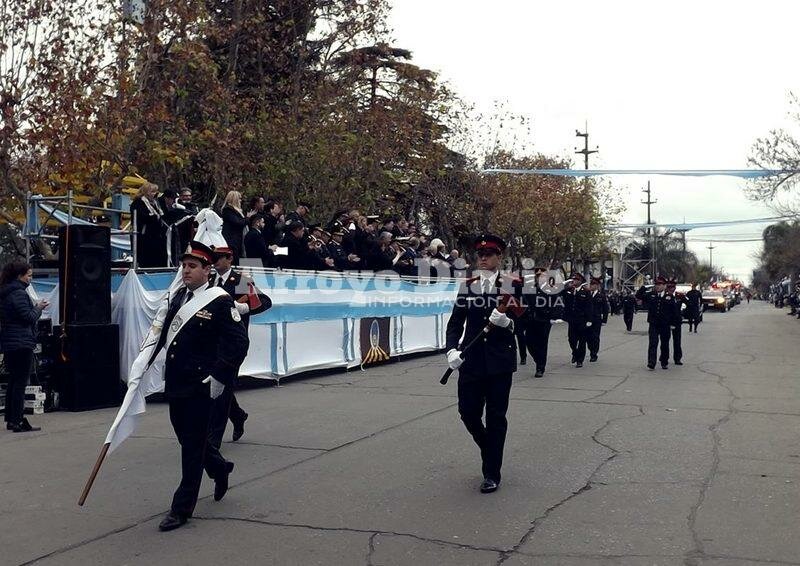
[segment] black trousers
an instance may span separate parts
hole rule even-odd
[[[680,362],[682,359],[682,347],[681,343],[682,325],[678,324],[671,332],[673,345],[673,358],[675,362]]]
[[[624,322],[626,326],[627,331],[631,331],[634,318],[634,312],[624,312],[623,316]]]
[[[4,361],[9,374],[9,379],[6,394],[6,405],[4,419],[6,423],[16,424],[20,423],[24,417],[24,411],[25,389],[29,379],[33,355],[32,349],[19,349],[4,353]]]
[[[571,348],[574,361],[582,363],[585,359],[587,343],[587,328],[585,322],[570,322],[568,328],[568,340]]]
[[[688,318],[689,322],[689,327],[690,333],[693,329],[696,331],[699,325],[700,320],[699,319],[699,314],[697,314],[691,313]]]
[[[507,429],[506,413],[508,408],[510,391],[512,380],[512,373],[488,375],[477,375],[460,372],[458,384],[458,405],[461,418],[481,452],[483,477],[500,482],[504,446]],[[482,421],[485,407],[485,425]]]
[[[238,422],[241,422],[246,414],[241,408],[238,403],[235,396],[235,389],[233,385],[224,387],[223,393],[217,399],[212,401],[210,420],[208,430],[208,442],[219,450],[225,432],[228,420],[234,425]],[[213,477],[209,472],[209,477]]]
[[[212,409],[215,402],[206,395],[169,399],[169,409],[170,419],[181,447],[182,479],[174,495],[171,509],[174,513],[187,517],[191,516],[196,505],[204,468],[211,478],[226,471],[227,463],[221,455],[218,448],[208,441]]]
[[[663,324],[656,324],[650,323],[648,331],[649,344],[648,345],[648,366],[654,367],[656,363],[656,354],[660,341],[660,354],[659,361],[663,364],[669,363],[669,346],[671,330],[669,325]]]
[[[515,322],[515,328],[514,333],[517,341],[519,356],[521,362],[526,362],[527,356],[526,344],[528,332],[527,324],[521,321]]]
[[[594,322],[592,325],[586,328],[586,340],[588,349],[591,357],[595,357],[598,355],[600,347],[600,339],[602,327],[602,322]]]
[[[531,320],[526,324],[525,336],[527,348],[533,358],[537,370],[545,370],[546,366],[551,325],[550,321]]]

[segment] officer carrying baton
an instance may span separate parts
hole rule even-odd
[[[513,296],[503,293],[503,300],[497,309],[500,313],[505,313],[509,307],[509,304],[513,302],[512,311],[516,316],[520,316],[525,311],[526,307],[517,303]],[[467,345],[460,349],[461,355],[462,360],[464,355],[480,338],[488,333],[494,325],[492,323],[488,323],[481,332],[477,334]],[[450,377],[455,370],[451,368],[448,368],[440,379],[440,384],[446,385]]]

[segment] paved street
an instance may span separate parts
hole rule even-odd
[[[332,373],[239,393],[240,404],[251,414],[242,441],[223,444],[223,453],[236,463],[231,490],[221,503],[211,499],[212,483],[205,479],[194,520],[174,533],[159,533],[156,525],[167,510],[179,475],[179,451],[163,404],[151,404],[138,433],[108,458],[84,509],[75,504],[115,412],[51,413],[34,419],[45,431],[26,435],[0,433],[0,536],[3,564],[153,564],[440,565],[694,565],[800,564],[800,377],[800,322],[763,303],[753,303],[724,314],[708,313],[698,335],[684,333],[685,366],[650,372],[645,368],[646,326],[644,314],[637,315],[633,333],[625,333],[621,317],[612,317],[604,331],[600,361],[578,370],[569,365],[565,325],[553,329],[549,370],[543,379],[532,379],[533,366],[521,366],[512,389],[503,483],[497,494],[481,495],[479,454],[457,416],[455,381],[443,388],[437,381],[445,367],[443,355],[424,356],[370,370]]]

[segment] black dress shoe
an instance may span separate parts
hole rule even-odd
[[[662,369],[666,370],[667,368],[668,370],[668,364],[664,363],[661,364]]]
[[[583,367],[583,363],[581,362],[577,362],[575,367],[577,368],[581,368]]]
[[[598,356],[590,356],[590,362],[594,362],[598,361]]]
[[[234,424],[232,438],[234,442],[239,440],[243,436],[244,432],[244,423],[247,419],[249,415],[246,412],[243,417],[238,421]]]
[[[7,421],[6,426],[7,430],[13,430],[14,426],[12,423],[8,422]]]
[[[184,525],[187,521],[187,517],[180,515],[170,511],[161,522],[158,527],[160,531],[164,532],[173,530],[178,528]]]
[[[497,490],[499,485],[497,481],[487,478],[485,478],[482,483],[480,487],[480,493],[491,493]]]
[[[648,370],[653,371],[655,369],[655,365],[652,365],[648,364],[647,366]]]
[[[543,369],[537,369],[534,375],[535,378],[539,378],[543,377],[544,371]]]
[[[21,422],[16,424],[12,426],[11,430],[16,433],[31,432],[39,431],[42,429],[39,427],[34,427],[28,422],[25,417]]]
[[[674,364],[678,366],[682,366],[684,364],[680,361],[675,361]]]
[[[226,462],[226,471],[215,478],[214,499],[216,501],[220,501],[225,495],[229,486],[229,476],[234,468],[234,462]]]

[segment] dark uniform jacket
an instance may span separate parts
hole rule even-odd
[[[345,270],[358,269],[359,265],[357,262],[353,262],[348,259],[348,253],[342,245],[331,239],[327,246],[331,256],[334,261],[334,267],[338,270]]]
[[[636,298],[643,301],[648,310],[647,322],[651,324],[662,325],[675,325],[676,316],[679,320],[680,314],[679,305],[674,296],[669,295],[665,292],[657,293],[653,290],[647,291],[643,285],[636,293]]]
[[[502,300],[501,287],[505,293],[514,294],[516,298],[521,298],[521,281],[498,275],[493,290],[485,296],[480,288],[480,277],[469,279],[462,283],[446,331],[446,350],[457,348],[463,331],[464,335],[462,343],[465,347],[478,335],[483,333],[493,309],[500,305]],[[459,367],[463,373],[479,375],[511,373],[517,370],[516,342],[512,326],[505,328],[492,326],[488,332],[466,351],[463,364]],[[510,310],[505,313],[511,318],[516,318]]]
[[[244,361],[249,345],[247,334],[239,316],[234,314],[233,300],[228,296],[218,297],[206,305],[184,324],[180,331],[175,335],[171,344],[165,344],[169,329],[177,312],[182,307],[187,287],[182,287],[175,295],[171,303],[156,347],[151,358],[151,364],[162,347],[167,347],[164,371],[165,387],[165,397],[170,398],[190,397],[209,394],[209,385],[201,382],[209,376],[226,385],[231,385],[237,376],[239,366]]]
[[[242,283],[242,274],[232,268],[227,279],[223,284],[222,288],[227,292],[234,301],[249,294],[249,288],[246,281]],[[246,329],[249,323],[250,316],[254,316],[263,312],[271,308],[272,304],[270,297],[255,290],[262,305],[255,309],[251,309],[249,313],[242,315],[242,323]],[[210,286],[215,286],[220,274],[213,274],[209,279]]]
[[[585,325],[586,322],[590,321],[592,311],[591,296],[584,286],[577,290],[573,289],[565,291],[564,301],[565,305],[564,313],[566,321],[572,324]]]
[[[631,314],[635,313],[636,307],[636,298],[632,295],[625,295],[622,300],[622,304],[623,312],[627,314]]]
[[[244,245],[246,257],[251,260],[256,259],[260,259],[264,267],[271,267],[273,263],[273,256],[272,252],[268,247],[262,234],[258,229],[254,228],[248,231],[244,238]]]
[[[524,303],[527,307],[524,318],[529,321],[544,322],[548,322],[552,320],[561,319],[565,316],[565,303],[566,291],[550,294],[543,292],[537,283],[529,290],[526,285],[524,296]]]
[[[692,315],[698,315],[702,308],[702,292],[696,289],[692,289],[686,293],[687,314]]]
[[[589,290],[591,310],[589,320],[593,325],[600,324],[604,324],[608,322],[609,310],[609,304],[605,294],[599,290],[595,295]]]

